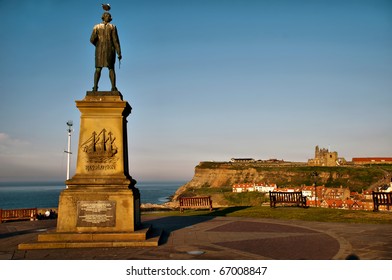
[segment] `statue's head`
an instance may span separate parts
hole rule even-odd
[[[110,22],[112,21],[112,17],[110,13],[108,12],[104,12],[102,16],[102,20],[106,22]]]

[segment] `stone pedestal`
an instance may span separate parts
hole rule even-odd
[[[59,202],[57,228],[55,233],[41,234],[38,238],[39,244],[20,244],[19,249],[61,248],[68,247],[84,247],[141,246],[157,246],[160,234],[148,241],[149,227],[140,223],[140,195],[138,190],[135,186],[136,181],[129,175],[128,164],[127,135],[127,123],[126,119],[131,112],[131,106],[122,99],[121,92],[108,92],[88,92],[83,100],[76,101],[76,106],[81,111],[79,142],[77,149],[77,163],[75,175],[71,179],[66,181],[67,188],[61,192]]]
[[[126,119],[131,112],[130,104],[122,100],[120,92],[87,92],[86,97],[80,101],[76,101],[76,105],[81,113],[80,128],[76,173],[72,178],[66,182],[68,188],[61,193],[59,204],[59,214],[57,232],[116,232],[135,231],[140,223],[140,197],[139,192],[134,185],[134,181],[129,174],[128,167],[127,134],[127,123]]]

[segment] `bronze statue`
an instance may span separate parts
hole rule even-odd
[[[116,76],[114,67],[115,61],[115,56],[117,51],[119,61],[122,58],[120,44],[117,32],[116,26],[110,23],[112,20],[111,14],[109,12],[105,12],[102,16],[103,22],[98,24],[94,26],[90,41],[96,48],[95,53],[95,68],[93,92],[98,90],[98,83],[101,75],[101,71],[103,67],[107,67],[109,70],[109,76],[111,83],[112,87],[111,91],[117,91],[116,84]]]

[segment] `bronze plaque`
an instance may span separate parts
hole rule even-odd
[[[77,227],[111,227],[115,226],[116,216],[116,201],[78,201],[77,204],[78,217],[77,222]]]

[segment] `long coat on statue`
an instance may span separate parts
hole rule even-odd
[[[117,52],[118,56],[121,56],[121,49],[116,26],[112,24],[103,22],[98,24],[94,26],[90,41],[96,48],[95,55],[95,67],[98,68],[106,67],[110,68],[114,68],[115,61],[116,57],[115,53]]]

